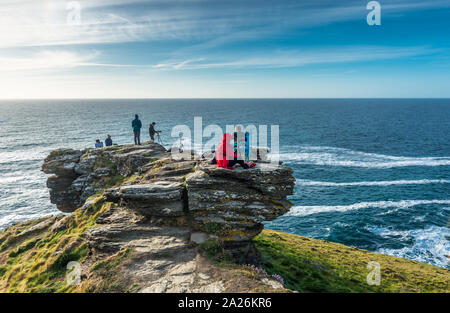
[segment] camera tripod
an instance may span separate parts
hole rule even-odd
[[[162,140],[160,136],[160,132],[156,132],[157,141],[160,145],[164,145]]]

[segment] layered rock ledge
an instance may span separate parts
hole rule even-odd
[[[43,163],[42,170],[50,175],[47,182],[52,202],[63,212],[69,214],[49,220],[48,225],[39,229],[41,238],[37,242],[47,242],[54,251],[50,259],[45,259],[49,269],[63,267],[66,260],[82,260],[83,284],[75,290],[92,291],[112,290],[107,284],[113,279],[119,290],[146,292],[207,292],[265,290],[282,289],[279,282],[269,279],[244,278],[239,274],[213,265],[210,259],[241,264],[261,264],[261,256],[252,239],[263,230],[263,222],[272,220],[288,211],[291,205],[286,197],[292,193],[295,181],[291,169],[278,164],[274,165],[265,160],[263,150],[254,152],[259,156],[256,167],[246,170],[239,167],[234,170],[222,169],[211,163],[211,151],[198,158],[191,152],[185,153],[176,159],[159,144],[147,143],[140,146],[130,145],[85,150],[59,149],[50,153]],[[55,238],[61,238],[53,249]]]
[[[207,238],[213,238],[226,242],[228,246],[236,247],[241,243],[245,244],[261,232],[264,221],[272,220],[288,211],[291,205],[285,198],[292,193],[295,181],[291,169],[281,165],[274,165],[264,160],[259,160],[256,167],[245,170],[239,167],[234,170],[219,168],[204,158],[197,160],[189,153],[177,161],[160,144],[148,143],[140,146],[127,145],[100,149],[88,149],[81,151],[69,149],[61,149],[54,151],[46,158],[42,168],[45,173],[53,175],[48,178],[47,184],[50,190],[51,200],[62,212],[71,212],[80,207],[89,205],[89,197],[100,195],[139,216],[144,220],[163,225],[175,225],[188,227],[192,233],[202,232],[194,235],[196,241],[202,242]]]

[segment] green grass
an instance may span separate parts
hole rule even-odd
[[[34,247],[40,240],[39,238],[34,238],[22,244],[18,247],[10,252],[8,255],[8,257],[14,258],[15,257]]]
[[[99,154],[96,160],[94,167],[94,169],[98,168],[105,167],[109,168],[112,172],[113,174],[117,174],[117,167],[114,162],[109,158],[111,157],[104,155],[106,154],[100,153],[102,154]]]
[[[64,218],[65,229],[57,233],[51,230],[51,222],[30,232],[31,227],[46,220],[45,218],[15,224],[0,232],[0,292],[62,292],[81,291],[78,287],[67,285],[66,280],[67,270],[66,266],[71,261],[83,262],[88,254],[88,248],[86,243],[85,234],[87,230],[95,226],[98,216],[117,204],[106,202],[106,198],[102,195],[105,188],[122,184],[126,178],[118,173],[117,167],[108,155],[100,153],[95,162],[94,168],[108,167],[111,171],[111,176],[103,177],[95,181],[95,185],[101,188],[97,193],[89,198],[93,203],[83,211],[79,209]]]
[[[51,225],[44,229],[24,237],[20,235],[23,231],[36,224],[36,221],[13,225],[0,233],[0,239],[3,243],[3,249],[0,253],[0,292],[64,292],[73,291],[76,287],[66,285],[67,264],[71,261],[82,262],[87,257],[88,249],[84,236],[87,230],[95,226],[97,217],[116,204],[104,201],[100,196],[92,205],[84,211],[78,210],[64,219],[67,228],[57,233],[51,232]]]
[[[450,271],[446,269],[405,259],[371,252],[343,245],[270,230],[265,230],[254,240],[263,257],[264,267],[269,274],[279,274],[285,279],[285,287],[300,292],[449,292]],[[380,265],[381,282],[379,286],[367,284],[367,276],[371,270],[367,269],[367,264],[371,261],[377,261]]]
[[[108,188],[119,185],[120,184],[125,181],[125,177],[121,175],[114,175],[116,176],[108,177],[105,181],[103,187],[104,188]]]
[[[232,257],[225,250],[222,242],[215,239],[210,238],[199,245],[200,249],[206,257],[207,257],[217,265],[226,266],[232,265],[231,263]]]
[[[222,229],[222,225],[218,223],[214,222],[207,222],[205,225],[206,231],[211,234],[219,234]]]
[[[81,288],[82,291],[89,292],[128,292],[128,284],[124,279],[120,272],[120,267],[128,262],[128,261],[133,255],[133,250],[129,248],[120,251],[104,260],[98,262],[91,267],[90,272],[90,279],[84,282]]]
[[[98,271],[103,270],[110,271],[114,269],[119,265],[126,259],[129,257],[132,251],[131,249],[127,249],[120,251],[115,255],[112,257],[102,261],[97,262],[97,263],[92,266],[91,271]]]

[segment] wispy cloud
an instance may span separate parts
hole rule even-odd
[[[102,53],[98,51],[76,53],[71,51],[57,50],[44,50],[24,57],[8,56],[0,56],[0,67],[4,72],[15,71],[58,70],[65,70],[80,67],[132,68],[136,70],[198,70],[228,68],[273,68],[298,67],[315,64],[346,63],[372,61],[427,55],[439,52],[439,50],[426,47],[407,47],[357,46],[351,47],[324,47],[313,49],[271,51],[270,53],[248,55],[244,57],[231,54],[224,58],[213,55],[182,60],[171,59],[156,63],[140,64],[125,63],[119,64],[97,62]]]
[[[25,71],[48,70],[56,70],[67,69],[82,66],[95,65],[87,62],[99,57],[100,53],[97,51],[90,53],[85,53],[81,54],[67,51],[49,50],[41,51],[26,57],[0,57],[0,67],[4,72],[9,71]]]
[[[205,58],[199,58],[195,59],[191,59],[182,61],[170,61],[162,63],[159,63],[150,67],[158,69],[170,69],[177,70],[186,68],[186,67],[191,64],[195,64],[193,66],[196,64],[205,60]]]
[[[81,0],[81,25],[68,25],[67,18],[66,0],[0,0],[0,79],[2,88],[1,97],[21,97],[24,90],[36,97],[48,97],[175,96],[230,96],[230,88],[235,96],[271,96],[276,89],[276,96],[302,96],[298,88],[300,80],[307,95],[322,95],[325,87],[330,94],[354,96],[355,86],[358,82],[384,85],[377,90],[393,90],[385,95],[409,95],[412,90],[410,80],[415,79],[417,92],[427,89],[427,96],[433,90],[448,95],[448,75],[443,64],[448,64],[449,49],[444,28],[449,22],[439,9],[450,7],[449,0],[397,0],[381,1],[383,27],[370,27],[365,23],[368,1],[354,0],[99,0]],[[364,72],[373,69],[373,63],[382,60],[396,60],[391,68],[376,74],[383,78],[373,83],[371,74],[361,80]],[[286,76],[286,70],[272,70],[270,76],[256,69],[278,69],[299,68]],[[427,15],[410,14],[428,9],[435,9]],[[403,85],[403,94],[397,89]],[[394,80],[396,75],[405,79]],[[307,93],[316,89],[317,94]],[[230,82],[233,86],[223,87]]]
[[[203,0],[152,0],[148,1],[140,0],[125,1],[113,0],[99,0],[79,1],[81,5],[81,25],[71,26],[66,23],[68,13],[65,1],[43,0],[29,0],[17,1],[5,0],[0,7],[0,47],[64,45],[163,40],[210,41],[210,43],[231,40],[245,39],[245,33],[254,38],[285,31],[290,28],[305,28],[324,24],[363,18],[366,12],[365,3],[358,0],[347,0],[343,1],[327,0],[304,1],[292,0],[267,1],[263,0],[221,0],[217,1]],[[427,8],[450,6],[449,1],[439,0],[422,1],[416,0],[391,0],[387,5],[383,4],[384,14]]]
[[[371,46],[355,46],[351,47],[323,47],[316,49],[290,50],[276,51],[253,56],[228,58],[227,60],[218,60],[214,61],[207,58],[202,58],[177,62],[171,61],[164,62],[155,66],[157,68],[179,70],[192,70],[218,68],[272,68],[297,67],[314,64],[340,63],[373,61],[399,58],[432,54],[438,52],[439,50],[426,47],[393,47]]]

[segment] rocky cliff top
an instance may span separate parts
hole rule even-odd
[[[212,259],[228,259],[238,264],[261,264],[261,257],[252,240],[262,231],[264,221],[272,220],[288,211],[292,204],[285,198],[292,193],[295,181],[291,169],[281,165],[274,165],[259,157],[254,168],[245,170],[238,166],[233,170],[219,168],[210,161],[212,153],[207,153],[201,158],[195,159],[192,153],[186,153],[176,160],[160,144],[147,143],[140,146],[130,145],[85,150],[61,149],[51,152],[44,162],[42,170],[50,175],[47,182],[52,202],[64,213],[73,213],[57,220],[51,225],[53,234],[64,232],[81,223],[78,216],[83,216],[89,220],[90,226],[83,230],[83,239],[86,243],[89,257],[83,265],[87,267],[128,250],[133,251],[134,267],[121,274],[130,282],[145,281],[142,291],[193,291],[199,289],[209,291],[213,288],[226,289],[221,282],[204,279],[205,284],[193,284],[193,272],[209,277],[213,274],[198,270],[208,268],[199,254],[198,245],[202,245]],[[256,153],[264,158],[264,153]]]
[[[244,170],[238,166],[235,170],[219,168],[206,159],[195,160],[191,154],[187,153],[177,161],[160,145],[153,142],[139,146],[129,145],[98,149],[87,149],[82,151],[69,149],[61,149],[54,151],[46,158],[42,168],[45,173],[53,175],[48,178],[47,185],[50,190],[51,200],[63,212],[74,212],[77,208],[89,206],[95,196],[102,196],[143,219],[150,220],[160,219],[164,224],[174,223],[181,224],[224,241],[248,241],[255,237],[263,228],[262,222],[272,220],[288,211],[291,205],[285,198],[292,193],[295,181],[290,168],[259,160],[255,168]]]
[[[118,146],[101,149],[87,149],[82,151],[63,149],[52,152],[45,161],[43,171],[52,174],[48,180],[52,200],[62,210],[71,214],[49,217],[17,223],[0,232],[0,292],[287,292],[283,287],[302,292],[448,292],[449,270],[417,262],[371,252],[338,244],[269,230],[265,230],[254,238],[261,230],[263,221],[272,219],[287,211],[290,205],[286,198],[292,191],[294,181],[290,169],[259,160],[256,167],[250,170],[226,170],[217,168],[205,159],[193,161],[191,153],[184,154],[184,160],[173,160],[163,147],[156,144],[147,144],[142,146]],[[381,285],[367,285],[368,261],[377,261],[383,269]],[[262,255],[263,267],[256,267],[247,263],[260,264]]]

